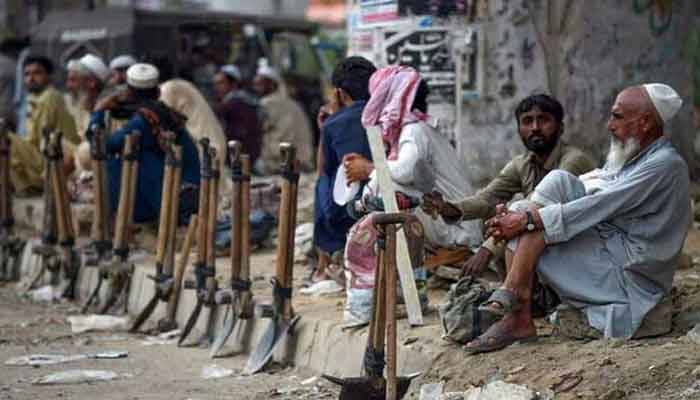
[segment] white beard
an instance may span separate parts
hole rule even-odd
[[[611,140],[609,152],[606,161],[606,168],[614,172],[619,171],[624,165],[628,161],[636,155],[639,151],[641,146],[639,140],[635,137],[632,136],[626,139],[624,142],[619,140],[613,136]]]

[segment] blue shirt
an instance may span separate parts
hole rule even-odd
[[[314,229],[314,242],[320,249],[330,254],[344,248],[348,231],[355,222],[347,213],[345,207],[337,205],[333,199],[333,188],[336,174],[344,156],[350,153],[357,153],[370,160],[372,159],[366,132],[361,122],[361,116],[367,101],[354,101],[353,104],[340,110],[328,118],[322,129],[323,163],[323,170],[318,179],[316,187]]]
[[[134,208],[134,222],[144,222],[158,220],[160,211],[165,159],[165,154],[160,147],[149,123],[139,114],[135,114],[124,126],[110,135],[106,141],[106,145],[108,156],[107,169],[109,193],[112,209],[117,210],[120,188],[121,164],[121,153],[127,136],[134,131],[141,132],[141,137],[139,143],[137,186]],[[176,133],[176,144],[182,146],[182,182],[198,185],[200,178],[200,168],[198,151],[188,132],[184,128]],[[90,126],[97,124],[104,126],[104,111],[92,112]]]

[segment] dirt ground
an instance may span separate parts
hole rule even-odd
[[[246,358],[241,356],[211,360],[206,350],[194,348],[178,348],[173,344],[143,346],[145,336],[120,333],[94,333],[72,334],[65,317],[78,311],[74,305],[67,303],[47,305],[35,304],[17,296],[9,286],[0,288],[0,400],[41,399],[130,399],[166,400],[241,399],[245,400],[280,399],[329,399],[338,397],[331,385],[315,377],[311,372],[290,368],[269,368],[267,372],[251,376],[241,376],[240,372],[245,364]],[[34,354],[62,354],[71,355],[107,351],[127,351],[129,356],[119,359],[90,359],[54,365],[36,367],[3,365],[12,357]],[[108,370],[119,374],[117,381],[41,386],[31,383],[35,379],[52,373],[75,369]],[[200,375],[205,367],[214,364],[234,371],[233,376],[217,379],[203,379]]]
[[[650,400],[671,399],[700,399],[700,358],[699,345],[685,335],[700,319],[700,265],[693,263],[680,270],[676,274],[673,297],[674,305],[673,332],[658,338],[629,341],[609,340],[575,341],[553,336],[551,326],[542,320],[538,322],[539,339],[536,343],[517,344],[501,351],[487,354],[471,355],[450,346],[435,359],[430,370],[420,377],[412,387],[412,398],[416,398],[421,383],[444,381],[446,391],[463,391],[471,385],[478,386],[494,380],[501,380],[524,385],[542,392],[548,390],[555,393],[557,399],[615,400],[620,399]],[[692,229],[687,240],[685,252],[697,261],[700,254],[700,231]]]

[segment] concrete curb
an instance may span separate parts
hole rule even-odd
[[[290,362],[299,367],[307,368],[319,374],[323,373],[343,377],[361,375],[367,328],[363,328],[356,331],[342,331],[342,323],[306,314],[302,309],[298,311],[301,317],[287,341],[274,356],[274,360]],[[427,346],[403,345],[403,338],[410,334],[414,336],[421,333],[431,335],[436,333],[435,326],[419,328],[415,330],[407,330],[403,320],[399,328],[399,374],[406,374],[428,370],[436,353]],[[131,289],[128,301],[129,314],[132,318],[140,311],[154,294],[154,284],[146,275],[153,273],[153,263],[147,258],[136,256],[134,273],[131,279]],[[221,354],[247,354],[251,352],[264,332],[269,321],[264,319],[255,318],[245,321],[239,321]],[[28,279],[40,270],[40,258],[32,253],[31,247],[39,241],[35,239],[28,242],[22,257],[21,268],[21,280],[17,285],[17,290],[25,292]],[[79,301],[84,301],[97,283],[98,268],[81,268],[77,293]],[[180,293],[180,299],[176,318],[179,327],[183,326],[196,302],[195,291],[183,289]],[[154,327],[157,321],[165,315],[165,304],[161,303],[141,329],[146,330]],[[205,309],[190,337],[195,338],[200,337],[206,330],[206,315],[209,311]],[[223,311],[214,314],[213,327],[218,330],[223,324]],[[48,276],[45,274],[42,284],[48,284]],[[106,285],[103,285],[103,290],[100,296],[104,298]],[[222,261],[218,265],[224,265]]]

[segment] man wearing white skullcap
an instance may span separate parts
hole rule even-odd
[[[83,76],[86,71],[78,59],[71,59],[66,65],[67,74],[66,75],[64,99],[68,110],[75,120],[77,125],[80,115],[80,95]],[[78,134],[82,134],[79,130]]]
[[[106,65],[101,58],[93,54],[88,53],[78,60],[82,71],[82,78],[80,88],[80,109],[76,116],[76,125],[79,133],[83,138],[88,127],[90,119],[90,114],[93,110],[99,97],[105,88],[110,72]]]
[[[692,218],[689,197],[689,176],[687,164],[664,134],[664,129],[681,107],[682,102],[675,90],[666,85],[652,84],[626,88],[616,97],[607,126],[611,136],[611,147],[605,167],[578,178],[566,172],[555,170],[546,176],[527,200],[514,203],[508,208],[497,206],[496,216],[486,222],[487,234],[495,239],[508,241],[508,273],[503,285],[479,309],[504,317],[464,348],[471,353],[498,350],[520,340],[535,337],[537,333],[531,315],[533,283],[535,279],[555,293],[563,304],[559,309],[560,333],[578,338],[596,337],[636,338],[667,333],[671,328],[670,295],[674,274]],[[593,176],[598,182],[594,188],[586,184]]]
[[[312,169],[312,144],[313,134],[309,120],[302,108],[285,90],[283,81],[278,71],[268,65],[267,60],[261,58],[253,83],[254,90],[261,98],[260,102],[264,110],[263,133],[261,155],[255,166],[255,170],[262,173],[276,173],[282,161],[279,151],[279,142],[293,142],[297,147],[297,156],[301,163],[302,169],[307,170]]]
[[[128,55],[121,55],[114,58],[110,63],[109,67],[111,71],[111,75],[109,83],[110,86],[120,86],[126,84],[126,72],[128,68],[137,63],[136,59],[132,56],[127,54]]]
[[[164,141],[162,135],[169,131],[176,135],[175,143],[182,146],[182,181],[183,185],[182,196],[190,196],[199,182],[199,159],[197,149],[185,127],[185,119],[159,100],[159,70],[153,64],[133,64],[127,71],[127,91],[113,94],[99,101],[92,115],[87,137],[92,137],[92,130],[97,126],[105,127],[105,112],[109,111],[113,114],[128,115],[128,120],[125,125],[113,132],[106,141],[108,157],[107,168],[109,194],[113,209],[117,208],[119,193],[119,179],[121,167],[121,153],[126,137],[134,132],[140,132],[140,139],[138,156],[139,160],[136,197],[134,207],[134,222],[146,222],[156,220],[159,215],[165,159],[165,153],[161,146]],[[196,204],[191,199],[181,202],[181,215],[188,215],[193,212],[192,205]]]
[[[214,76],[213,82],[214,92],[218,101],[215,107],[215,113],[221,122],[227,141],[235,140],[242,143],[243,151],[250,156],[251,163],[255,163],[259,157],[262,138],[260,115],[260,106],[257,99],[243,88],[242,75],[238,67],[234,65],[223,65]]]

